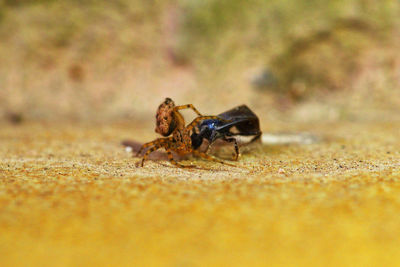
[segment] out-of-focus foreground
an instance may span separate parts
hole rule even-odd
[[[350,124],[324,124],[315,130],[315,134],[331,137],[323,142],[310,145],[288,145],[262,146],[243,154],[236,167],[225,166],[196,159],[186,160],[183,164],[195,164],[199,169],[179,169],[166,162],[147,161],[144,168],[136,168],[135,163],[139,161],[121,149],[115,136],[130,137],[132,130],[131,126],[121,124],[102,127],[26,124],[17,128],[9,126],[1,130],[0,140],[0,255],[2,266],[155,266],[308,266],[312,265],[335,266],[395,266],[399,262],[400,206],[399,124],[379,123],[366,123],[355,127]]]
[[[152,264],[172,266],[250,266],[263,265],[308,266],[312,265],[389,266],[399,262],[400,232],[400,142],[400,49],[400,2],[395,0],[370,1],[258,0],[111,0],[0,0],[0,266],[86,266],[90,265],[147,266]],[[217,114],[240,104],[246,104],[259,115],[262,131],[276,137],[287,132],[295,136],[305,132],[316,137],[313,144],[260,144],[247,148],[233,167],[189,157],[183,164],[196,164],[197,169],[179,169],[162,160],[148,160],[143,168],[135,166],[139,159],[125,152],[120,142],[126,138],[142,142],[154,140],[154,115],[157,107],[167,95],[180,104],[192,103],[204,114]],[[231,146],[221,152],[223,159],[230,160]]]

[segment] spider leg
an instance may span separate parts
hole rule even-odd
[[[197,150],[193,150],[193,154],[197,155],[205,159],[216,162],[227,165],[234,167],[236,167],[235,165],[228,163],[225,162],[217,159],[218,158],[215,158],[205,153],[201,152]]]
[[[141,167],[143,167],[144,163],[144,162],[147,158],[149,154],[162,147],[160,144],[157,144],[155,145],[149,149],[147,150],[142,159],[141,163]]]
[[[216,119],[224,121],[226,121],[216,116],[200,116],[196,118],[185,128],[190,131],[194,127],[201,121],[203,120],[212,119]]]
[[[210,149],[210,147],[213,145],[209,143],[208,142],[206,149],[205,148],[204,153],[206,153],[207,154]]]
[[[177,111],[183,109],[187,109],[189,108],[193,110],[198,116],[202,116],[202,115],[192,104],[188,104],[186,105],[182,105],[174,107],[174,110]]]
[[[169,141],[170,138],[159,138],[157,139],[147,143],[143,144],[139,150],[136,154],[136,156],[139,156],[143,150],[144,149],[148,147],[161,145],[162,144],[168,141]]]
[[[236,155],[234,156],[233,160],[237,161],[239,156],[239,149],[236,138],[230,137],[224,137],[223,140],[231,143],[233,142],[234,144],[235,151]]]
[[[249,141],[249,143],[253,143],[255,141],[259,140],[262,134],[261,132],[258,134]]]
[[[174,160],[173,155],[171,151],[172,150],[167,149],[166,150],[168,157],[169,161],[174,165],[182,168],[193,168],[196,166],[188,165],[184,165],[180,164]]]

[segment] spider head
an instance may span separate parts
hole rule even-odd
[[[156,132],[164,136],[168,136],[177,128],[174,116],[173,111],[175,104],[173,100],[169,98],[166,98],[163,103],[162,102],[158,108],[156,115],[156,125],[155,132]]]

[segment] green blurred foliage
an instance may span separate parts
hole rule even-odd
[[[257,0],[206,0],[204,1],[182,1],[185,12],[181,41],[178,50],[182,57],[196,62],[197,65],[210,65],[214,68],[223,67],[233,61],[238,65],[247,65],[250,57],[260,57],[265,63],[266,67],[274,76],[275,84],[266,86],[273,91],[288,94],[294,99],[301,99],[317,90],[324,89],[333,90],[344,88],[358,68],[363,52],[391,39],[399,29],[400,2],[395,0],[372,1],[368,0],[332,1],[313,0],[307,1],[273,0],[269,1]],[[204,70],[209,71],[207,66]]]
[[[72,46],[81,48],[83,56],[92,52],[96,54],[101,47],[109,47],[110,42],[124,47],[122,52],[138,49],[146,51],[151,49],[152,34],[161,30],[161,16],[169,6],[176,6],[182,10],[175,50],[177,56],[191,62],[213,62],[222,64],[239,54],[251,50],[265,54],[266,63],[272,57],[286,52],[297,39],[312,36],[322,30],[332,28],[339,19],[354,18],[372,26],[378,31],[386,31],[391,27],[399,25],[399,1],[393,0],[372,1],[368,0],[338,0],[334,1],[312,0],[293,1],[287,0],[204,0],[200,1],[190,0],[161,1],[157,0],[139,1],[123,0],[110,1],[102,0],[71,0],[67,1],[45,0],[1,0],[0,17],[4,17],[0,30],[2,40],[16,33],[21,43],[26,44],[23,49],[52,48]],[[142,43],[131,32],[139,30],[143,27],[143,32],[150,41]]]
[[[276,78],[277,82],[271,88],[281,93],[286,93],[295,100],[299,100],[311,94],[316,90],[338,90],[346,86],[357,72],[364,52],[376,44],[379,33],[370,26],[362,21],[353,19],[346,19],[344,20],[338,20],[331,28],[313,33],[312,35],[297,40],[291,43],[284,52],[274,58],[271,62],[271,68]]]
[[[247,71],[253,67],[265,66],[275,82],[259,87],[265,91],[289,96],[294,99],[302,99],[319,91],[347,88],[352,76],[360,67],[364,53],[385,43],[396,42],[394,38],[400,31],[400,2],[396,0],[337,0],[333,1],[311,0],[292,1],[288,0],[119,0],[112,1],[102,0],[0,0],[0,60],[14,65],[14,70],[24,66],[25,75],[30,76],[28,65],[34,69],[39,65],[44,71],[52,68],[81,69],[99,73],[111,72],[122,66],[135,66],[139,62],[152,62],[153,67],[167,72],[170,65],[186,64],[195,75],[200,87],[205,88],[233,87],[232,90],[245,88],[242,83],[238,85],[229,78]],[[9,78],[7,67],[0,75],[0,82]],[[249,78],[246,89],[252,84]]]
[[[128,54],[133,51],[140,54],[148,50],[154,34],[154,29],[158,27],[158,18],[165,4],[161,1],[136,1],[118,0],[114,1],[98,0],[71,0],[67,1],[45,0],[22,0],[18,1],[4,0],[1,9],[4,19],[0,26],[0,38],[12,46],[16,46],[25,57],[30,60],[40,59],[52,53],[59,53],[59,49],[69,49],[78,57],[88,59],[99,56],[100,53],[113,48],[121,54]]]
[[[56,0],[3,0],[4,6],[15,7],[20,7],[25,5],[40,4],[52,2],[58,1]]]
[[[314,32],[331,26],[339,19],[354,18],[372,25],[377,29],[381,30],[398,23],[399,2],[395,0],[372,1],[364,0],[355,0],[345,1],[341,0],[331,1],[316,0],[304,1],[276,0],[267,1],[261,0],[206,0],[202,1],[182,1],[185,12],[183,27],[186,42],[184,46],[189,56],[200,50],[214,48],[217,43],[229,43],[238,45],[244,48],[258,48],[262,47],[275,49],[274,44],[278,43],[281,47],[292,39],[307,36]],[[227,49],[232,46],[226,45]]]

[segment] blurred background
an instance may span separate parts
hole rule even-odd
[[[338,0],[334,1],[300,0],[296,1],[282,0],[118,0],[111,1],[101,0],[0,0],[0,119],[16,123],[35,120],[96,121],[100,122],[133,120],[138,121],[153,121],[156,108],[165,97],[171,97],[179,104],[193,103],[203,114],[216,114],[243,103],[247,104],[260,116],[262,121],[303,122],[350,120],[400,120],[400,2],[396,0]]]

